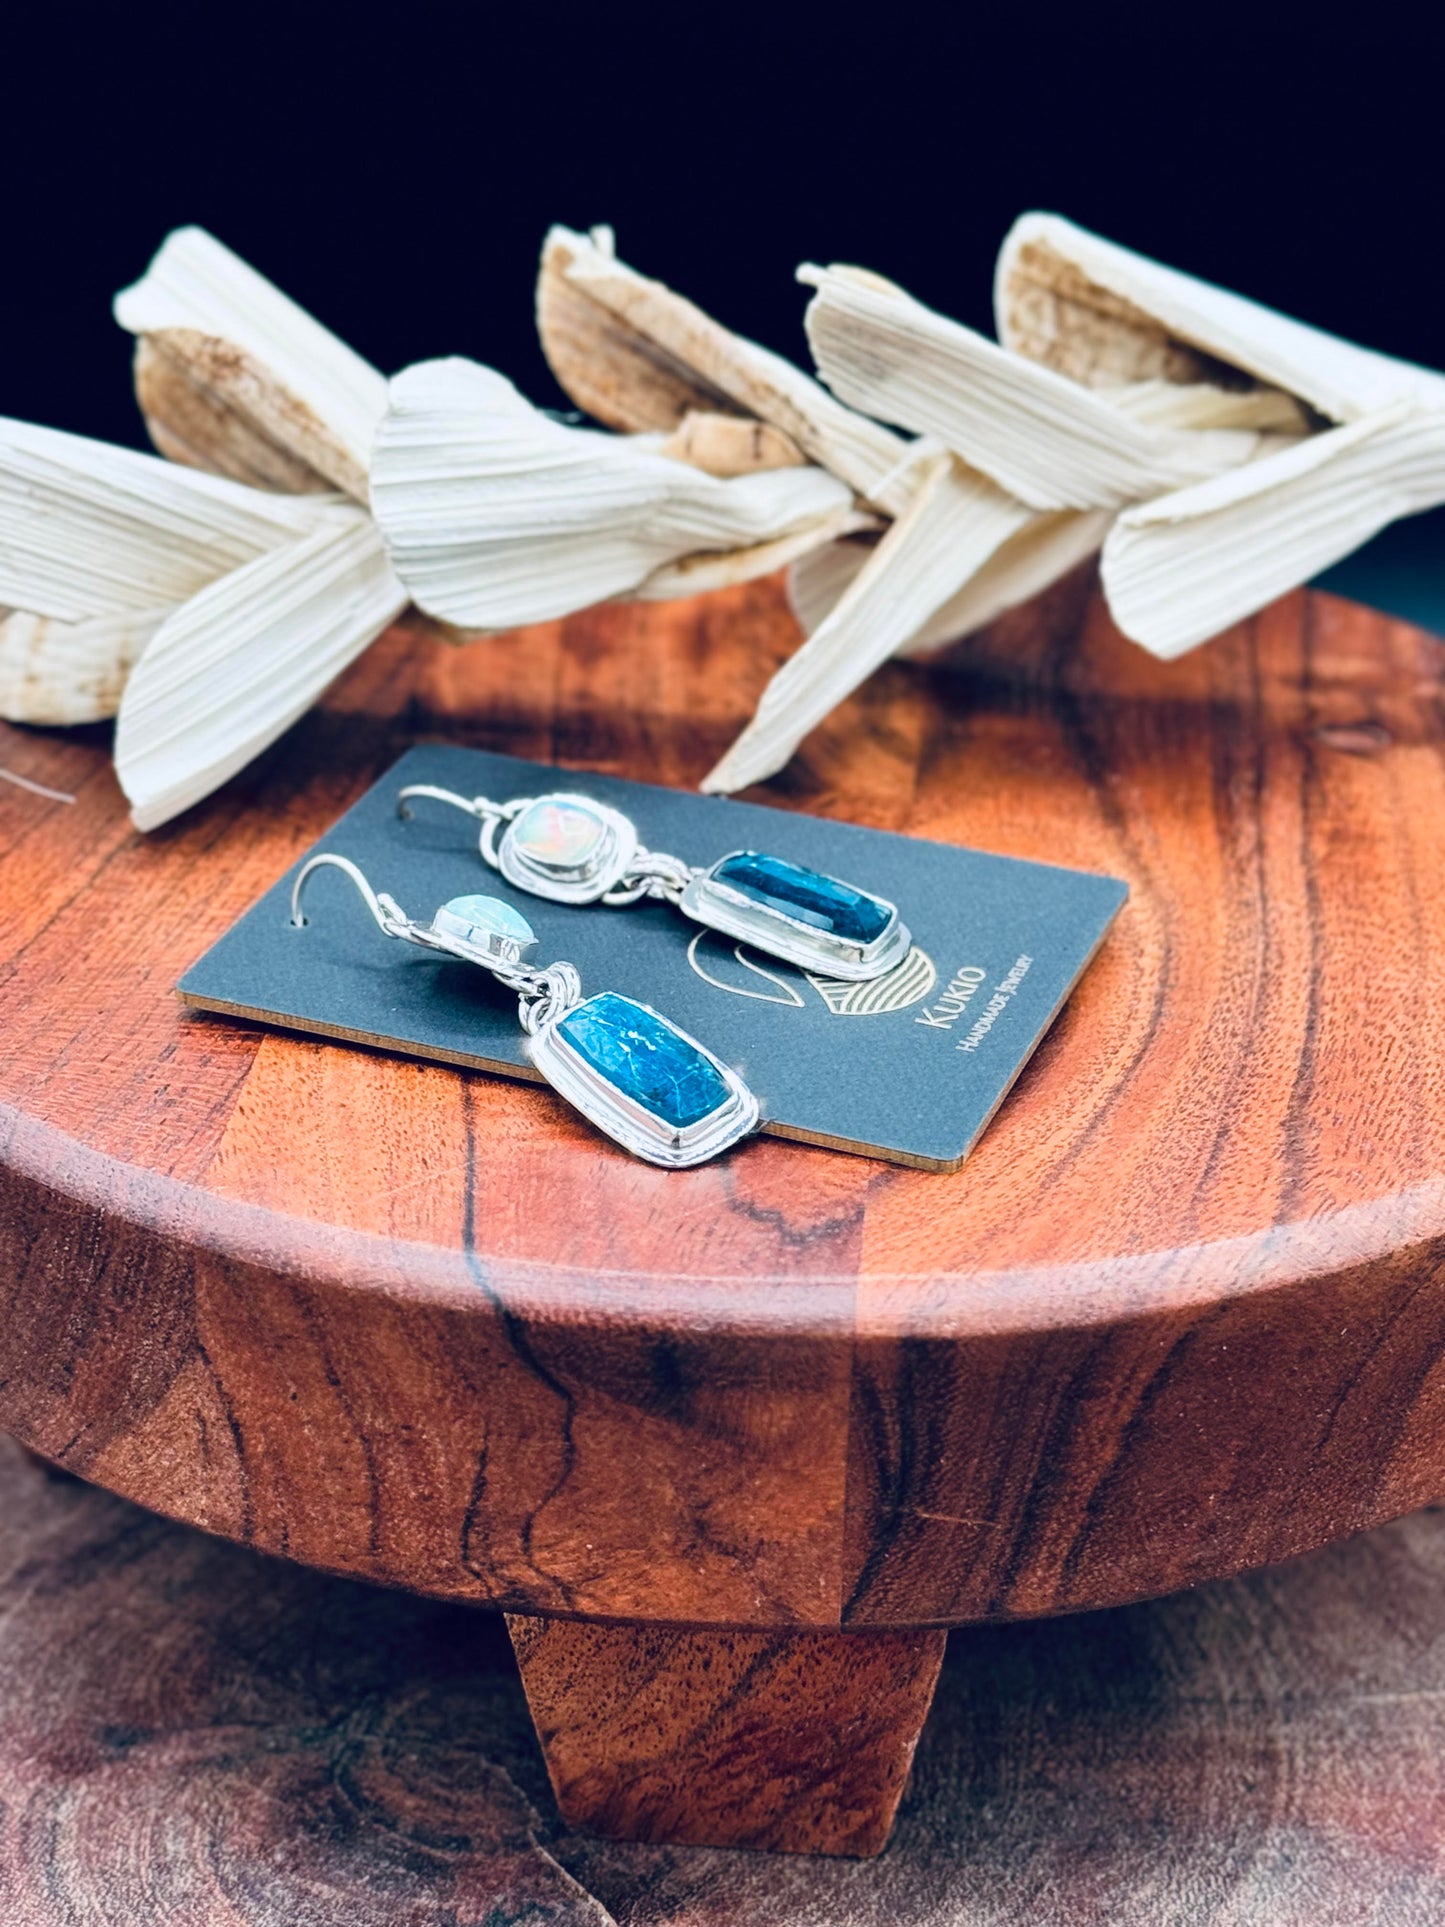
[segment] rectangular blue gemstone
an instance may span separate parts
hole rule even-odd
[[[866,946],[883,934],[894,914],[891,908],[873,896],[842,881],[776,857],[745,850],[727,857],[712,870],[712,878],[750,901],[850,943]]]
[[[617,1091],[675,1129],[683,1129],[706,1118],[730,1098],[730,1088],[718,1069],[694,1043],[657,1014],[619,993],[599,993],[568,1014],[557,1024],[557,1034]]]

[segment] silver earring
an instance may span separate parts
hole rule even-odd
[[[527,921],[510,904],[482,895],[463,896],[442,905],[428,923],[413,922],[390,894],[376,892],[356,864],[342,856],[323,852],[308,860],[296,877],[291,900],[291,924],[305,927],[301,904],[307,880],[321,868],[338,868],[353,882],[383,934],[481,966],[518,995],[520,1023],[529,1036],[528,1056],[548,1083],[600,1130],[637,1157],[671,1169],[707,1162],[754,1129],[759,1121],[759,1103],[740,1076],[687,1033],[647,1005],[613,991],[583,997],[577,970],[566,961],[535,969],[531,963],[537,940]]]
[[[468,798],[430,784],[415,784],[398,792],[399,814],[409,817],[411,800],[425,796],[462,810],[481,822],[480,855],[521,891],[561,903],[625,905],[647,898],[669,902],[695,921],[803,969],[836,979],[858,981],[879,977],[907,956],[913,939],[893,903],[819,871],[755,851],[737,849],[704,868],[642,848],[635,825],[622,813],[582,794],[558,793],[497,803],[485,797]]]

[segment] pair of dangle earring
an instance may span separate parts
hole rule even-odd
[[[610,991],[584,997],[576,968],[565,961],[534,968],[535,934],[520,913],[499,899],[474,894],[450,900],[426,923],[413,921],[390,894],[375,891],[355,862],[335,853],[312,856],[295,878],[291,902],[291,924],[303,928],[302,900],[309,879],[324,867],[339,870],[351,879],[382,934],[480,966],[517,994],[519,1020],[528,1037],[527,1054],[542,1077],[596,1127],[634,1155],[666,1168],[684,1168],[710,1160],[753,1130],[759,1121],[759,1102],[741,1078],[690,1035],[644,1003]]]
[[[881,897],[818,871],[752,850],[736,850],[703,868],[642,847],[635,825],[623,813],[582,794],[557,793],[499,803],[482,796],[468,798],[431,784],[415,784],[399,791],[398,812],[408,817],[412,801],[425,797],[458,808],[480,822],[480,857],[518,889],[555,902],[617,906],[648,899],[666,901],[698,923],[805,970],[839,981],[865,981],[882,975],[909,955],[912,939],[895,906]]]

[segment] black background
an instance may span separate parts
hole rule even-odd
[[[494,362],[541,402],[557,400],[535,342],[530,303],[537,250],[548,223],[614,222],[624,259],[675,284],[734,326],[801,358],[799,259],[854,259],[887,273],[944,310],[986,328],[993,257],[1011,218],[1026,207],[1052,207],[1114,238],[1385,350],[1443,365],[1440,256],[1445,20],[1380,5],[1291,23],[1271,11],[1074,10],[1069,21],[1018,8],[710,6],[504,9],[423,1],[376,11],[194,0],[186,7],[11,9],[0,39],[5,64],[1,412],[138,444],[143,440],[128,384],[129,341],[110,321],[109,296],[139,274],[167,229],[192,220],[210,228],[385,370],[452,351]]]

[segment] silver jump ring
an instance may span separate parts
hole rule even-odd
[[[628,905],[645,897],[678,904],[687,885],[699,872],[679,858],[666,854],[639,849],[627,870],[614,887],[603,895],[601,901],[608,906]]]
[[[537,994],[522,989],[518,1018],[528,1035],[535,1035],[544,1025],[575,1007],[582,1000],[580,975],[570,963],[562,962],[534,974],[539,988]]]

